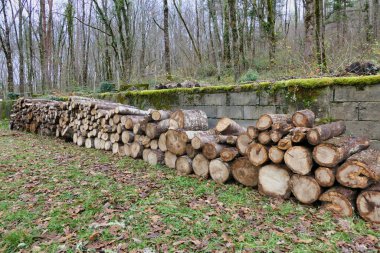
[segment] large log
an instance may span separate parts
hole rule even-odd
[[[320,167],[316,169],[314,173],[315,178],[319,185],[323,187],[331,187],[334,185],[335,181],[336,168]]]
[[[311,204],[318,200],[321,193],[321,188],[317,181],[312,177],[310,176],[306,176],[295,174],[293,174],[291,178],[290,183],[291,190],[294,196],[302,203],[307,204]]]
[[[211,160],[219,157],[221,152],[223,148],[227,147],[226,145],[222,145],[217,143],[207,143],[203,146],[202,150],[202,154],[208,159]]]
[[[208,178],[209,176],[209,160],[202,154],[198,154],[194,157],[193,161],[192,166],[195,174],[204,178]]]
[[[257,143],[253,143],[249,145],[247,149],[247,156],[249,160],[253,165],[258,166],[262,165],[263,164],[268,161],[268,152],[266,147],[261,144]]]
[[[201,131],[191,131],[175,130],[169,129],[166,133],[166,149],[173,153],[180,156],[185,154],[186,150],[186,145],[191,142],[191,141],[196,135],[205,133],[207,132]]]
[[[256,124],[256,128],[261,131],[269,129],[272,125],[272,124],[281,123],[290,123],[291,121],[291,116],[286,114],[264,114],[262,115],[261,115]]]
[[[177,158],[177,156],[169,151],[167,151],[165,152],[164,161],[166,166],[170,168],[175,169],[176,162]]]
[[[294,113],[292,117],[292,122],[294,126],[299,127],[307,127],[309,128],[313,127],[315,119],[315,115],[313,111],[307,109],[305,110],[301,110]]]
[[[347,217],[353,216],[355,204],[354,203],[356,196],[356,192],[351,189],[338,186],[331,188],[325,192],[320,196],[319,200],[323,202],[322,207],[327,210],[332,212],[340,216]]]
[[[244,134],[239,135],[236,142],[236,146],[238,150],[241,155],[245,155],[248,147],[252,142],[253,140],[249,135],[244,133]]]
[[[245,128],[241,126],[233,120],[229,118],[224,117],[219,120],[215,128],[218,133],[226,135],[238,135],[242,134],[246,132],[246,128]]]
[[[357,208],[360,216],[367,221],[380,224],[380,182],[378,182],[378,183],[362,191],[358,196],[356,202]]]
[[[345,160],[350,156],[362,150],[366,149],[369,145],[369,141],[367,138],[359,137],[350,137],[346,136],[344,137],[335,137],[324,142],[324,143],[320,144],[314,148],[313,153],[313,158],[319,165],[329,167],[335,167],[341,162]]]
[[[198,135],[194,137],[191,141],[191,145],[192,145],[194,149],[201,149],[206,143],[215,142],[217,141],[217,137],[215,135],[207,134],[198,134]]]
[[[231,176],[231,170],[229,164],[222,161],[222,160],[219,159],[215,159],[211,161],[209,165],[209,172],[211,177],[216,183],[223,184],[229,180]]]
[[[133,142],[130,147],[131,151],[131,157],[134,158],[142,158],[142,153],[144,149],[143,145],[139,142]]]
[[[228,162],[233,160],[237,157],[239,153],[237,149],[238,148],[232,147],[224,147],[220,152],[220,159],[225,162]]]
[[[269,149],[268,154],[269,158],[273,163],[278,164],[282,163],[284,158],[284,151],[275,146],[273,146]]]
[[[233,162],[231,166],[232,175],[236,181],[246,186],[253,187],[257,186],[258,182],[259,167],[252,165],[250,161],[245,157],[240,157]]]
[[[259,170],[258,185],[259,192],[264,195],[273,197],[288,198],[290,197],[291,190],[290,187],[290,176],[289,171],[285,168],[278,165],[270,164],[265,166],[264,166]]]
[[[171,115],[170,119],[174,120],[178,123],[178,127],[185,130],[194,130],[192,131],[207,130],[208,128],[208,123],[207,116],[205,112],[200,110],[177,110]]]
[[[177,158],[175,167],[178,175],[188,175],[192,173],[193,172],[192,163],[192,159],[187,156],[182,156]]]
[[[372,183],[380,180],[380,150],[371,149],[367,149],[359,152],[355,154],[348,158],[346,162],[337,169],[336,178],[339,183],[344,186],[352,188],[366,188]]]
[[[155,149],[157,150],[150,149],[150,151],[147,158],[147,162],[152,165],[163,164],[164,162],[164,154],[161,150]]]
[[[325,124],[317,126],[311,129],[310,130],[307,134],[307,139],[310,145],[317,145],[323,142],[324,141],[334,137],[336,137],[344,133],[346,129],[345,123],[342,121],[338,121],[329,124]]]
[[[295,173],[302,175],[306,175],[311,172],[311,171],[313,164],[312,155],[310,151],[310,150],[305,147],[301,146],[294,146],[286,151],[284,156],[284,160],[288,168],[292,170]]]

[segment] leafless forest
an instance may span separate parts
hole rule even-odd
[[[336,74],[353,61],[371,61],[378,64],[380,49],[378,44],[380,24],[379,18],[380,8],[379,0],[153,0],[0,0],[0,79],[1,97],[8,93],[33,94],[79,90],[88,91],[96,90],[101,82],[112,82],[116,84],[144,82],[152,84],[172,80],[189,79],[210,82],[234,82],[247,72],[265,79],[300,76],[313,76],[325,74]]]

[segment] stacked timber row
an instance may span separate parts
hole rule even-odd
[[[198,110],[184,110],[170,111],[149,109],[144,111],[128,105],[80,97],[71,97],[67,102],[61,102],[38,99],[19,99],[13,108],[10,124],[11,129],[28,131],[45,135],[54,135],[71,141],[80,146],[111,151],[116,154],[144,160],[153,165],[163,164],[176,170],[179,175],[195,174],[203,178],[209,178],[221,184],[234,180],[248,187],[257,187],[262,195],[280,198],[288,198],[293,195],[300,202],[306,204],[321,203],[323,208],[342,216],[352,216],[356,210],[367,221],[380,223],[380,151],[369,148],[369,140],[364,137],[342,136],[346,128],[343,121],[319,125],[315,125],[315,114],[309,110],[298,111],[292,115],[284,114],[263,114],[255,124],[246,128],[228,118],[221,118],[214,129],[209,129],[206,112]]]

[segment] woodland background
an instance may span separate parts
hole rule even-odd
[[[378,65],[380,53],[379,39],[380,31],[380,0],[192,0],[188,1],[172,0],[0,0],[0,98],[13,93],[30,95],[43,93],[81,91],[90,92],[98,90],[101,83],[115,83],[117,87],[127,83],[148,83],[152,85],[162,82],[177,81],[188,79],[211,83],[229,83],[251,81],[258,79],[274,79],[323,75],[339,75],[352,61],[371,61]]]

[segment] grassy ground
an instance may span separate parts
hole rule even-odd
[[[143,162],[125,158],[121,159],[103,151],[89,150],[56,139],[6,130],[6,125],[3,121],[0,132],[0,252],[93,252],[103,250],[107,252],[170,252],[177,251],[192,252],[196,251],[209,252],[281,252],[285,251],[302,252],[309,251],[328,252],[337,251],[374,252],[379,248],[380,228],[365,222],[359,218],[339,219],[316,208],[298,204],[294,201],[280,201],[261,196],[254,190],[236,184],[218,185],[209,180],[202,180],[195,177],[177,177],[174,171],[161,166],[153,167]]]

